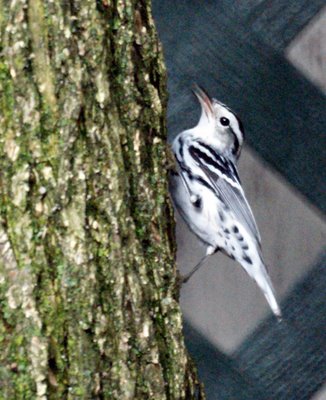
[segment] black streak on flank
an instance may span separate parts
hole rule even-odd
[[[188,178],[192,181],[195,180],[198,182],[199,182],[208,189],[219,199],[220,199],[220,197],[218,193],[216,193],[215,189],[205,180],[201,177],[199,176],[193,175],[191,171],[185,164],[186,163],[179,162],[179,164],[182,170],[183,171],[187,174]]]
[[[193,203],[193,206],[196,208],[201,208],[202,204],[202,201],[200,197],[197,197],[196,201]]]
[[[221,168],[221,167],[215,160],[199,149],[193,146],[191,146],[189,150],[190,154],[203,160],[208,164],[214,167],[218,170],[222,169]]]
[[[240,182],[238,174],[236,169],[233,164],[230,160],[226,160],[223,156],[221,156],[211,150],[212,157],[208,155],[195,146],[190,146],[189,151],[190,155],[198,162],[207,166],[208,165],[212,166],[213,168],[229,178],[235,182],[238,180]],[[202,145],[202,143],[198,141],[198,145]],[[209,146],[205,145],[201,146],[206,148]],[[214,153],[216,155],[212,158]]]
[[[221,159],[221,156],[217,154],[217,152],[210,146],[201,141],[198,141],[198,144],[206,149],[213,157],[215,161]]]
[[[216,194],[213,188],[202,178],[198,176],[193,175],[190,169],[183,163],[179,163],[182,170],[183,171],[187,174],[188,177],[191,181],[196,180],[202,184],[204,186],[209,189],[215,194]]]
[[[243,260],[250,264],[252,264],[252,262],[251,258],[246,255],[244,257],[243,255]]]

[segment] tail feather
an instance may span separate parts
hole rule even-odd
[[[263,293],[272,311],[276,317],[280,320],[282,319],[282,315],[281,310],[276,299],[274,288],[265,266],[262,262],[259,266],[254,267],[250,269],[245,267],[245,268],[248,273],[256,282],[259,287]]]
[[[256,280],[256,281],[258,285],[261,289],[271,309],[274,314],[278,319],[282,319],[282,315],[281,310],[276,299],[275,292],[270,278],[264,266],[263,267],[265,275],[263,283]]]

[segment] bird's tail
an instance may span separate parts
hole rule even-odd
[[[276,299],[274,288],[265,266],[262,261],[258,266],[250,266],[252,267],[249,272],[249,268],[245,268],[250,276],[254,279],[263,293],[272,311],[276,317],[280,320],[282,319],[282,314],[280,308]]]

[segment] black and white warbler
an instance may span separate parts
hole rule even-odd
[[[265,296],[274,314],[280,318],[281,312],[275,297],[273,287],[265,266],[262,256],[260,235],[253,215],[242,188],[236,165],[244,141],[244,132],[242,124],[237,116],[226,106],[215,99],[211,99],[202,89],[196,86],[194,92],[201,105],[202,111],[199,122],[194,128],[184,131],[177,135],[172,144],[172,148],[176,159],[177,170],[171,174],[170,189],[174,204],[178,211],[190,228],[207,247],[206,255],[182,281],[187,281],[199,268],[209,256],[220,250],[241,264],[251,278],[255,280]]]

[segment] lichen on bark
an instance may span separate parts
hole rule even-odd
[[[177,301],[177,282],[171,205],[167,196],[166,117],[166,76],[161,50],[153,23],[149,1],[72,0],[65,2],[30,0],[1,1],[0,22],[0,337],[0,398],[31,399],[196,399],[204,396],[183,343],[181,314]]]

